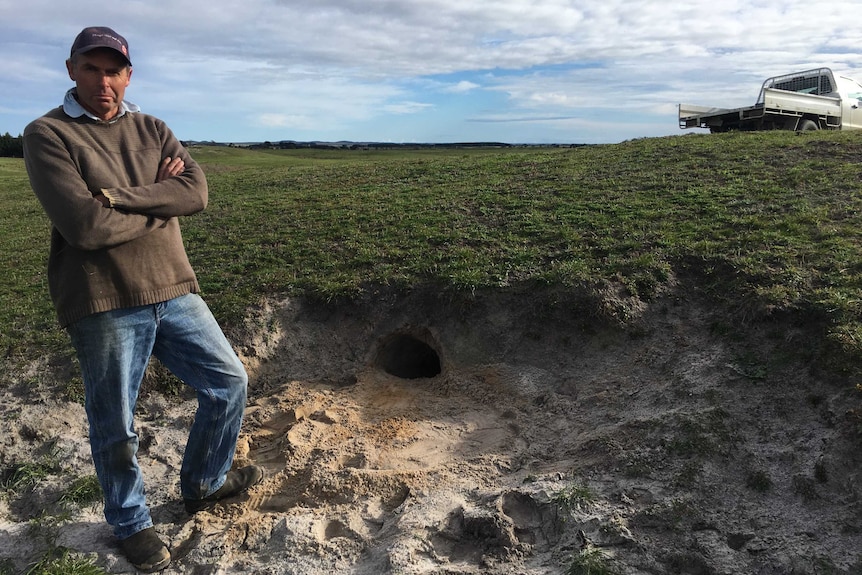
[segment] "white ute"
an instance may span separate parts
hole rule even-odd
[[[734,130],[749,131],[781,129],[803,131],[823,129],[836,130],[849,130],[862,129],[862,85],[850,78],[836,75],[828,68],[820,68],[768,78],[763,84],[757,102],[752,106],[729,109],[679,104],[679,125],[681,129],[692,128],[707,128],[713,133]]]

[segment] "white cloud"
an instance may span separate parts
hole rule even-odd
[[[427,103],[406,101],[404,102],[398,102],[387,105],[383,107],[386,112],[398,115],[412,114],[430,109],[434,106]]]
[[[303,116],[280,114],[275,114],[265,113],[257,116],[254,120],[256,125],[266,128],[295,128],[308,129],[314,125],[310,118]]]
[[[455,84],[444,87],[442,91],[447,93],[462,94],[467,93],[481,87],[476,83],[469,81],[463,80]]]

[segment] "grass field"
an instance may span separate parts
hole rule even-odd
[[[430,283],[449,290],[474,290],[536,283],[596,292],[609,285],[648,301],[677,273],[696,273],[712,293],[755,315],[770,310],[795,310],[810,314],[827,324],[830,338],[855,354],[862,346],[862,261],[862,135],[851,133],[810,133],[766,132],[642,139],[612,145],[560,148],[459,149],[355,151],[292,150],[256,151],[223,147],[195,147],[191,152],[208,174],[211,200],[207,211],[182,221],[188,252],[214,313],[229,327],[240,319],[247,307],[272,294],[296,294],[328,300],[352,297],[373,286],[407,287]],[[44,278],[50,226],[28,185],[22,159],[0,159],[0,267],[0,351],[7,357],[32,358],[67,348],[65,336],[56,328]]]

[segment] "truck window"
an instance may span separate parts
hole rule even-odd
[[[773,88],[799,93],[820,95],[832,92],[833,90],[829,76],[825,75],[817,76],[801,76],[790,78],[782,78],[780,81],[773,83]]]

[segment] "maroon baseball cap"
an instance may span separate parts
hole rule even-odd
[[[81,31],[75,39],[71,48],[71,58],[76,55],[85,53],[97,48],[110,48],[122,54],[131,66],[131,62],[129,56],[128,43],[123,37],[110,28],[106,27],[87,27]]]

